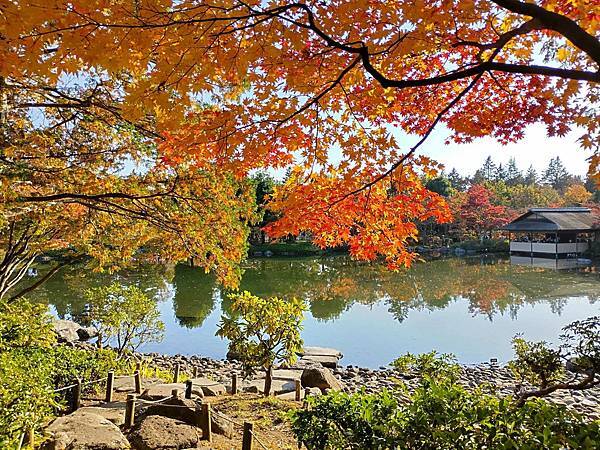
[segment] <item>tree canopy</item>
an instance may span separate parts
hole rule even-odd
[[[219,270],[224,280],[235,279],[232,267],[243,256],[244,224],[254,218],[238,183],[253,169],[295,167],[286,183],[274,191],[271,210],[284,215],[267,229],[275,237],[307,230],[321,247],[348,244],[355,258],[384,257],[392,269],[410,263],[414,257],[406,247],[417,234],[416,221],[451,219],[443,197],[424,188],[421,175],[435,176],[439,165],[418,153],[436,126],[445,125],[453,142],[468,142],[480,136],[492,136],[504,143],[519,140],[529,124],[542,122],[550,135],[562,135],[574,127],[581,129],[581,146],[592,150],[591,171],[595,175],[598,162],[598,89],[600,57],[599,22],[594,0],[536,0],[458,0],[446,1],[337,0],[330,2],[303,2],[219,0],[215,2],[152,0],[127,1],[81,0],[17,1],[3,2],[0,17],[1,168],[3,175],[3,223],[10,222],[24,210],[39,217],[58,216],[69,223],[47,228],[66,230],[74,218],[92,216],[80,234],[66,233],[99,244],[94,254],[101,262],[129,252],[131,242],[175,243],[178,258],[195,255],[206,268]],[[149,152],[145,170],[125,178],[111,162],[139,159],[139,144]],[[419,136],[417,142],[409,147],[392,128]],[[334,165],[327,156],[332,149],[341,149],[342,159]]]

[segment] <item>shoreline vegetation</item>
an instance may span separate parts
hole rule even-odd
[[[309,241],[297,241],[295,242],[280,242],[260,244],[250,244],[248,252],[248,258],[267,257],[296,257],[319,256],[331,256],[348,254],[348,248],[341,247],[330,249],[322,249],[314,245]],[[410,248],[411,251],[415,251],[425,256],[432,255],[454,255],[459,256],[467,254],[469,255],[480,254],[509,254],[509,244],[507,239],[493,239],[477,240],[475,239],[462,241],[454,242],[445,246],[415,246]]]

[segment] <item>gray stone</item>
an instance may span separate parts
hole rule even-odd
[[[206,378],[202,377],[198,377],[191,380],[192,381],[193,391],[202,391],[205,396],[215,396],[222,395],[226,393],[226,387],[222,384],[213,380]]]
[[[287,392],[295,392],[295,381],[273,379],[271,387],[271,395],[279,395],[283,394]],[[254,393],[258,393],[262,394],[264,390],[265,379],[258,379],[254,380],[251,380],[242,384],[241,389],[243,392]]]
[[[197,447],[200,441],[202,433],[200,429],[181,421],[165,417],[152,415],[144,418],[136,427],[129,436],[129,439],[134,448],[138,450],[176,450]]]
[[[89,413],[95,414],[105,418],[117,426],[120,426],[124,424],[125,408],[125,403],[121,402],[120,403],[114,402],[113,403],[99,406],[90,406],[82,407],[73,413],[73,415],[79,415]]]
[[[50,450],[121,450],[130,448],[129,442],[115,424],[100,415],[88,412],[77,412],[67,416],[60,417],[53,421],[45,431],[49,436],[48,441],[44,444],[43,449]]]
[[[180,396],[183,396],[185,392],[186,386],[184,383],[161,383],[163,384],[158,384],[147,387],[143,392],[140,397],[147,400],[158,400],[166,397],[171,396],[173,389],[178,389]],[[202,389],[192,387],[192,395],[198,397],[205,397]]]
[[[298,361],[300,365],[301,364],[309,365],[311,363],[318,363],[325,367],[332,368],[334,369],[338,367],[339,360],[336,356],[318,355],[305,355]]]
[[[213,411],[211,415],[211,432],[222,435],[230,439],[233,438],[234,432],[234,426],[227,416],[217,411]]]
[[[307,368],[303,371],[301,379],[302,385],[304,387],[317,387],[323,392],[326,390],[342,390],[344,386],[327,368],[318,368]]]
[[[344,356],[339,350],[331,348],[311,346],[307,346],[297,353],[301,356],[309,355],[316,356],[334,356],[340,359]]]
[[[197,426],[201,426],[202,422],[201,402],[192,399],[176,398],[172,398],[158,404],[147,406],[141,415],[144,417],[156,415],[178,420],[182,421],[190,425]]]

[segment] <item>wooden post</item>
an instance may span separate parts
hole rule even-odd
[[[298,379],[296,379],[295,382],[295,399],[296,401],[300,401],[301,399],[301,381]]]
[[[81,379],[77,378],[74,386],[72,392],[72,411],[75,411],[79,409],[81,400]]]
[[[233,373],[232,376],[232,387],[231,391],[232,395],[236,395],[238,392],[238,377],[237,373]]]
[[[199,367],[195,366],[193,368],[193,378],[197,378],[198,376],[198,368]]]
[[[211,422],[212,424],[211,413],[211,408],[209,403],[202,403],[202,415],[204,423],[202,429],[203,427],[204,433],[203,438],[209,442],[212,442],[212,429]]]
[[[141,394],[142,385],[141,384],[141,374],[139,370],[136,370],[134,374],[135,392],[137,394]]]
[[[126,404],[125,417],[125,421],[124,425],[126,428],[130,428],[134,425],[135,414],[136,394],[128,394],[127,397]]]
[[[113,389],[114,383],[114,371],[109,371],[108,374],[107,380],[106,391],[105,402],[107,403],[112,402]]]
[[[244,422],[243,433],[242,450],[252,450],[253,438],[253,433],[252,435],[253,428],[253,424],[249,422]]]
[[[174,369],[173,383],[177,383],[179,382],[180,364],[178,363],[176,363]]]
[[[136,369],[134,370],[138,371],[142,371],[141,370],[142,363],[139,361],[137,361],[136,364]]]
[[[193,384],[192,380],[188,380],[186,381],[185,398],[187,399],[191,399],[192,395],[192,390]]]
[[[179,395],[179,389],[172,389],[172,397],[173,399],[177,399]]]

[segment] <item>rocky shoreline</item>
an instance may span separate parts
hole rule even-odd
[[[392,388],[395,383],[394,379],[403,379],[409,391],[413,391],[418,383],[418,379],[407,376],[390,367],[381,367],[377,369],[372,369],[350,365],[329,370],[343,385],[342,391],[351,393],[363,390],[369,394],[385,388]],[[191,356],[179,355],[165,355],[154,353],[141,353],[140,357],[165,370],[173,370],[175,365],[179,364],[182,371],[191,374],[196,366],[199,375],[215,380],[226,386],[230,386],[232,373],[241,371],[241,365],[238,361],[219,360],[195,355]],[[493,392],[500,396],[510,395],[514,392],[517,384],[510,371],[507,367],[491,363],[484,363],[476,365],[462,365],[462,370],[459,382],[468,388],[474,388],[483,384],[489,385]],[[594,420],[600,419],[600,388],[593,388],[582,391],[558,391],[544,398],[550,401],[564,405],[577,411]],[[300,374],[303,368],[296,366],[281,372],[291,378],[296,370]],[[275,377],[279,375],[276,370]]]

